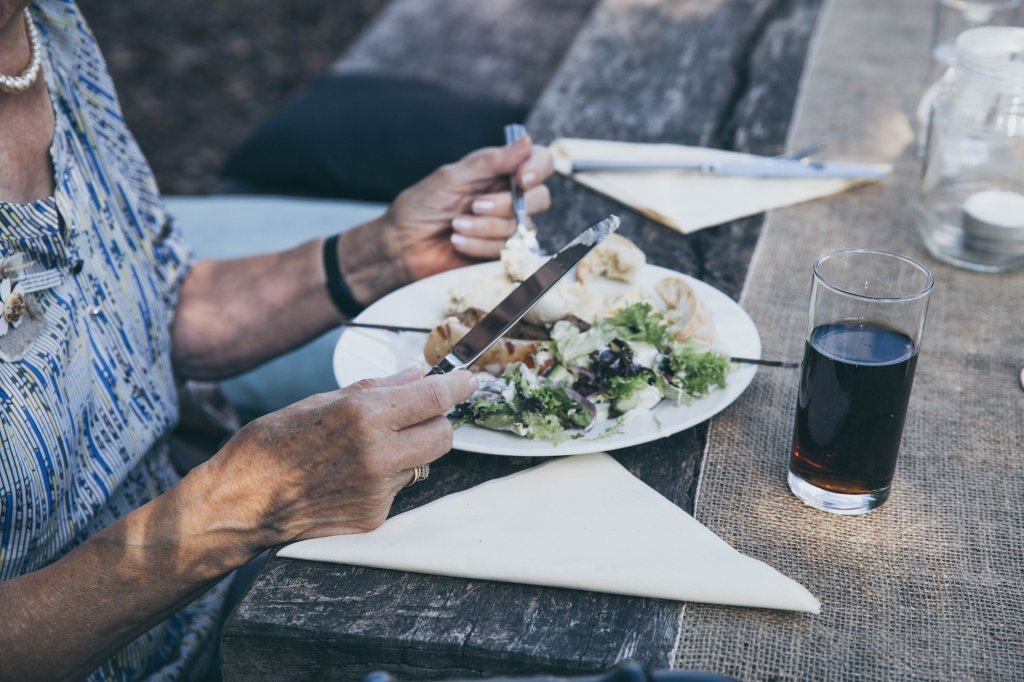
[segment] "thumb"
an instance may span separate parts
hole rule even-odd
[[[532,146],[532,142],[527,135],[509,146],[483,148],[470,153],[455,165],[459,170],[463,180],[470,181],[491,180],[498,176],[512,174],[519,166],[530,158]]]

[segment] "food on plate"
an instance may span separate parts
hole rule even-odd
[[[446,315],[456,315],[470,309],[491,310],[516,288],[518,284],[503,274],[475,278],[451,289],[444,311]]]
[[[514,329],[479,359],[473,368],[482,371],[480,389],[449,415],[456,425],[470,423],[531,438],[558,442],[587,433],[597,422],[650,410],[665,399],[679,405],[708,394],[715,387],[724,387],[731,364],[727,357],[709,349],[715,338],[714,319],[683,277],[664,277],[651,289],[623,287],[634,283],[647,261],[642,251],[626,238],[612,234],[577,265],[577,282],[563,281],[551,290]],[[424,358],[433,366],[486,314],[545,261],[525,248],[508,248],[502,254],[503,272],[470,280],[451,290],[444,312],[449,316],[433,329],[424,348]]]
[[[477,367],[484,368],[495,365],[503,368],[512,363],[520,362],[532,367],[536,365],[534,355],[538,350],[542,341],[506,338],[500,340],[485,353],[477,362]],[[465,323],[455,316],[450,316],[432,330],[424,347],[424,357],[431,366],[438,364],[449,352],[456,343],[469,332],[472,326]]]
[[[457,425],[471,423],[490,429],[504,430],[534,439],[549,440],[556,443],[582,435],[598,421],[649,410],[665,399],[679,405],[708,394],[714,387],[724,387],[731,364],[728,357],[714,351],[695,340],[677,341],[665,317],[647,301],[630,305],[584,329],[568,321],[558,321],[551,329],[551,341],[538,342],[531,354],[532,365],[517,360],[505,365],[496,362],[492,369],[501,369],[500,376],[482,376],[480,387],[471,398],[455,407],[449,417]]]
[[[525,240],[513,240],[502,250],[501,259],[506,277],[513,282],[517,283],[526,280],[542,265],[548,260],[548,256],[541,255],[531,250]]]
[[[523,271],[518,269],[522,264],[517,261],[507,261],[505,272],[473,279],[451,289],[444,311],[446,315],[458,315],[470,309],[491,310],[501,302],[518,284]],[[525,320],[536,325],[548,325],[569,315],[574,315],[582,319],[591,320],[602,310],[602,300],[581,284],[563,280],[544,296],[528,313]],[[532,269],[523,279],[532,274]]]
[[[548,328],[558,321],[571,317],[591,323],[638,302],[649,302],[665,315],[672,334],[678,340],[693,338],[710,343],[715,339],[714,321],[685,280],[678,277],[663,278],[652,292],[637,288],[611,293],[602,293],[597,285],[602,278],[632,283],[647,261],[643,252],[627,238],[613,234],[586,256],[577,267],[577,282],[562,280],[526,315],[525,322],[534,326]],[[532,253],[524,245],[505,249],[502,254],[503,272],[473,279],[451,289],[444,311],[446,315],[460,316],[471,310],[491,310],[545,261],[545,257]],[[513,330],[509,337],[519,338]]]
[[[688,283],[680,277],[665,277],[655,285],[655,291],[662,304],[661,308],[666,318],[670,332],[676,340],[682,341],[692,338],[712,344],[715,338],[715,330],[713,320],[709,312]]]
[[[596,277],[605,276],[611,279],[627,282],[631,282],[646,263],[646,257],[642,250],[627,238],[617,234],[611,234],[579,262],[576,274],[578,282],[585,284]]]

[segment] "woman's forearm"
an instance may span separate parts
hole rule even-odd
[[[253,508],[242,499],[232,499],[231,487],[211,485],[216,463],[189,475],[176,487],[93,537],[63,558],[45,568],[0,583],[0,680],[37,680],[80,679],[92,672],[110,656],[213,585],[218,578],[257,555],[261,541],[258,525],[245,519],[245,510]]]
[[[176,370],[182,377],[198,379],[222,379],[235,375],[303,344],[344,321],[327,292],[323,248],[324,240],[313,240],[288,251],[233,260],[201,261],[195,266],[183,284],[172,328],[172,354]],[[333,256],[339,259],[344,277],[355,299],[361,303],[368,303],[406,282],[408,276],[398,265],[399,258],[386,250],[396,248],[386,237],[386,216],[344,233]]]
[[[302,344],[343,320],[327,295],[322,257],[322,239],[302,244],[292,250],[234,260],[206,260],[196,264],[183,284],[172,327],[172,355],[176,371],[184,377],[199,379],[220,379],[235,375]]]

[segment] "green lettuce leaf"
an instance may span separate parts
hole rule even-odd
[[[668,358],[668,368],[672,375],[670,383],[681,389],[688,395],[694,397],[701,397],[708,394],[712,385],[722,388],[726,387],[726,378],[731,366],[729,358],[722,354],[703,349],[691,340],[683,343],[673,345],[671,353]]]

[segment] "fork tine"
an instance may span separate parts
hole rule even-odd
[[[801,161],[806,160],[822,151],[827,147],[828,143],[826,138],[820,138],[814,142],[810,143],[790,152],[784,153],[777,156],[774,158],[783,159],[797,160]]]

